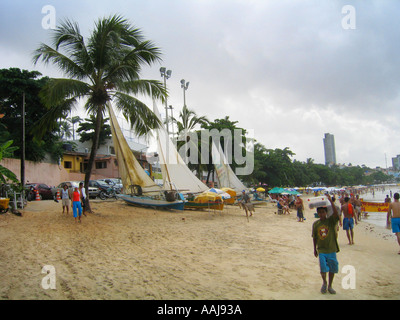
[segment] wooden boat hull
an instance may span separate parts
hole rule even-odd
[[[180,210],[184,210],[184,206],[185,202],[181,200],[169,201],[158,199],[154,199],[150,197],[142,196],[135,196],[123,194],[119,194],[118,197],[126,202],[127,204],[132,205],[146,207],[154,207],[159,208]]]
[[[186,203],[185,201],[184,208],[187,209],[208,209],[219,210],[223,210],[224,204],[223,202],[211,202],[213,201],[203,203],[191,201],[187,201]]]

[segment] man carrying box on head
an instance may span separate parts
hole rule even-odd
[[[337,260],[336,253],[339,252],[339,246],[337,242],[336,232],[335,230],[339,217],[337,209],[333,203],[331,198],[328,194],[327,197],[332,207],[333,213],[329,218],[327,217],[328,209],[326,206],[317,208],[317,212],[320,220],[315,221],[312,228],[312,235],[314,247],[314,255],[319,258],[320,271],[323,282],[321,289],[321,293],[326,293],[327,291],[332,294],[337,293],[332,287],[332,283],[334,278],[334,274],[338,272],[339,265]],[[327,273],[329,273],[329,281],[327,284]]]

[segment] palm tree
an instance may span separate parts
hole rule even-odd
[[[111,102],[121,111],[138,135],[142,135],[159,126],[160,122],[155,114],[142,102],[134,96],[141,94],[164,101],[167,94],[161,81],[140,79],[140,73],[143,65],[150,66],[161,60],[161,52],[151,41],[145,40],[140,29],[132,27],[127,20],[117,15],[99,19],[95,24],[94,29],[86,42],[81,34],[77,23],[67,20],[54,30],[52,46],[41,44],[34,54],[33,60],[35,64],[40,60],[46,64],[51,63],[57,66],[68,77],[60,79],[51,79],[41,92],[41,97],[45,105],[49,109],[45,116],[39,121],[35,133],[39,136],[44,133],[45,128],[52,124],[52,120],[67,115],[80,99],[84,98],[86,112],[96,117],[96,128],[85,177],[85,186],[87,190],[98,144],[102,121],[106,111],[106,105]]]
[[[90,118],[86,118],[85,121],[80,123],[76,133],[80,133],[80,137],[79,141],[82,143],[86,141],[92,141],[93,139],[96,122],[95,116],[91,115],[90,114]],[[98,146],[100,146],[104,144],[107,139],[111,137],[111,133],[112,134],[110,125],[107,124],[108,118],[104,118],[102,122],[102,129],[99,135],[99,139]]]
[[[186,105],[184,105],[179,115],[180,121],[172,117],[172,121],[176,123],[178,130],[178,137],[182,140],[186,140],[188,133],[195,128],[196,125],[205,125],[209,124],[209,120],[204,116],[199,117],[195,112],[195,111],[188,109]]]
[[[69,122],[64,120],[62,120],[58,122],[59,126],[60,136],[62,138],[67,139],[72,137],[71,126]]]
[[[72,118],[68,121],[70,121],[72,125],[72,132],[73,140],[75,140],[75,124],[78,123],[79,123],[83,120],[78,116],[73,116],[75,117],[70,117]]]
[[[182,148],[183,144],[187,149],[187,143],[194,144],[190,139],[190,133],[195,129],[196,125],[207,125],[210,123],[206,116],[199,116],[192,110],[188,109],[186,105],[184,105],[179,115],[180,121],[175,118],[172,118],[171,121],[177,125],[178,131],[178,139],[181,143],[177,143],[178,149]],[[201,161],[199,161],[196,164],[188,163],[188,167],[193,170],[196,170],[199,178],[201,178],[201,174],[203,167]],[[201,139],[197,139],[197,145],[192,145],[193,149],[197,149],[198,154],[196,159],[201,159]],[[196,131],[197,136],[200,137],[200,131]],[[184,153],[186,158],[187,154],[187,150],[185,149]]]

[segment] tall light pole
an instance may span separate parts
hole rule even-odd
[[[181,84],[181,88],[183,88],[184,105],[185,107],[186,105],[185,92],[188,88],[189,84],[189,82],[185,82],[185,81],[183,78],[180,82]]]
[[[165,66],[160,68],[161,77],[165,78],[164,79],[164,86],[165,90],[167,90],[166,85],[166,80],[170,78],[171,76],[172,71],[170,70],[166,70]],[[169,135],[168,117],[168,113],[167,96],[165,99],[165,104],[166,120],[166,124],[167,132]]]
[[[23,98],[22,105],[22,147],[21,158],[20,169],[21,183],[23,190],[22,192],[25,192],[25,92],[23,92],[23,95],[22,100]]]
[[[173,120],[171,122],[171,126],[173,141],[174,139],[174,131],[173,124]],[[171,104],[169,107],[169,108],[171,111],[171,118],[173,119],[173,108]]]

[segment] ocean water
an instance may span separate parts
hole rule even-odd
[[[400,193],[400,191],[397,186],[392,186],[394,187],[387,187],[383,190],[375,190],[374,194],[370,193],[366,193],[359,196],[365,201],[370,201],[383,202],[387,195],[390,197],[390,191],[392,191],[392,195],[391,200],[394,201],[393,196],[393,194],[397,192]],[[362,221],[363,221],[382,227],[386,227],[386,221],[387,213],[385,212],[369,212],[367,217],[366,218],[362,217]]]

